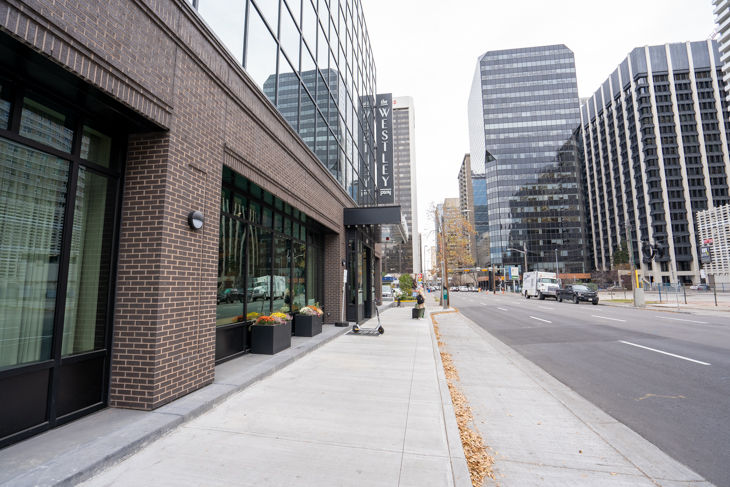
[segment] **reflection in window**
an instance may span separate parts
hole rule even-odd
[[[244,279],[245,253],[247,226],[246,224],[226,216],[221,216],[219,240],[218,277],[217,292],[216,323],[217,326],[245,321],[244,312],[244,304],[246,287]]]
[[[277,45],[269,30],[264,24],[256,9],[251,8],[249,11],[249,26],[247,34],[247,45],[245,68],[255,82],[259,85],[270,100],[275,104],[275,91],[277,52]]]
[[[0,368],[51,358],[51,345],[56,297],[58,269],[69,166],[67,161],[0,138],[0,186],[2,193],[0,200]]]
[[[253,312],[263,315],[267,315],[271,313],[271,289],[270,285],[271,277],[271,243],[272,235],[271,231],[265,230],[252,226],[250,230],[249,258],[247,298],[249,303],[247,309],[249,315]]]
[[[306,271],[306,284],[307,304],[310,305],[319,302],[321,303],[321,298],[319,295],[319,255],[318,251],[315,247],[309,246],[307,250],[306,260],[307,258]]]
[[[265,19],[275,32],[278,24],[279,0],[255,0],[257,6]]]
[[[20,135],[39,142],[64,152],[70,153],[72,148],[74,132],[69,128],[71,122],[66,116],[30,99],[24,98],[21,120]]]
[[[107,168],[110,168],[111,142],[111,138],[84,125],[81,149],[81,158]]]
[[[281,45],[287,56],[291,61],[295,68],[299,67],[300,34],[291,16],[286,9],[282,9],[279,40]],[[280,65],[280,70],[282,69]]]
[[[245,2],[238,0],[200,0],[198,9],[201,15],[216,34],[233,55],[240,64],[243,60],[243,47],[245,15]]]
[[[306,244],[294,242],[293,247],[293,267],[292,290],[292,310],[295,311],[307,305],[305,298],[306,292],[306,252],[307,248]]]
[[[0,129],[8,129],[9,123],[9,119],[11,104],[9,95],[8,90],[0,86]]]
[[[274,263],[272,287],[273,308],[276,311],[286,312],[299,310],[294,308],[292,301],[291,279],[290,275],[291,263],[291,240],[280,237],[274,237]]]
[[[299,107],[299,91],[300,83],[298,78],[283,52],[280,52],[279,71],[279,83],[277,99],[277,106],[279,110],[293,128],[297,131],[297,122]]]
[[[114,217],[115,185],[106,178],[92,173],[81,166],[79,170],[70,254],[62,347],[62,356],[105,348],[105,335],[110,268]]]

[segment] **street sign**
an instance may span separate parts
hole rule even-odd
[[[713,238],[706,238],[708,239],[703,239],[703,244],[713,244]]]
[[[519,268],[517,267],[510,267],[509,270],[510,279],[513,280],[519,280]]]

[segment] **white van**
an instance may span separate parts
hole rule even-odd
[[[392,295],[392,290],[390,285],[382,285],[382,297],[391,297]]]

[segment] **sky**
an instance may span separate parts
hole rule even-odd
[[[458,172],[464,156],[469,150],[467,102],[477,58],[486,51],[557,44],[564,44],[574,52],[579,96],[590,97],[634,47],[708,39],[715,27],[712,0],[455,0],[449,2],[428,0],[361,0],[368,29],[377,71],[377,92],[414,97],[419,231],[429,249],[433,243],[433,222],[428,220],[427,212],[431,202],[442,202],[445,197],[458,197]]]

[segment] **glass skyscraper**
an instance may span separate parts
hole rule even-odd
[[[548,46],[487,52],[478,59],[469,100],[470,153],[473,173],[483,173],[491,264],[499,267],[524,265],[524,255],[509,249],[522,249],[525,242],[528,250],[528,270],[556,271],[556,250],[560,273],[581,274],[589,272],[585,235],[577,140],[573,132],[580,126],[580,114],[573,52],[563,45]],[[472,174],[476,206],[478,188],[483,183]]]
[[[368,34],[360,0],[189,0],[239,62],[329,171],[360,205],[376,204],[373,144],[374,138],[374,101],[376,73]]]

